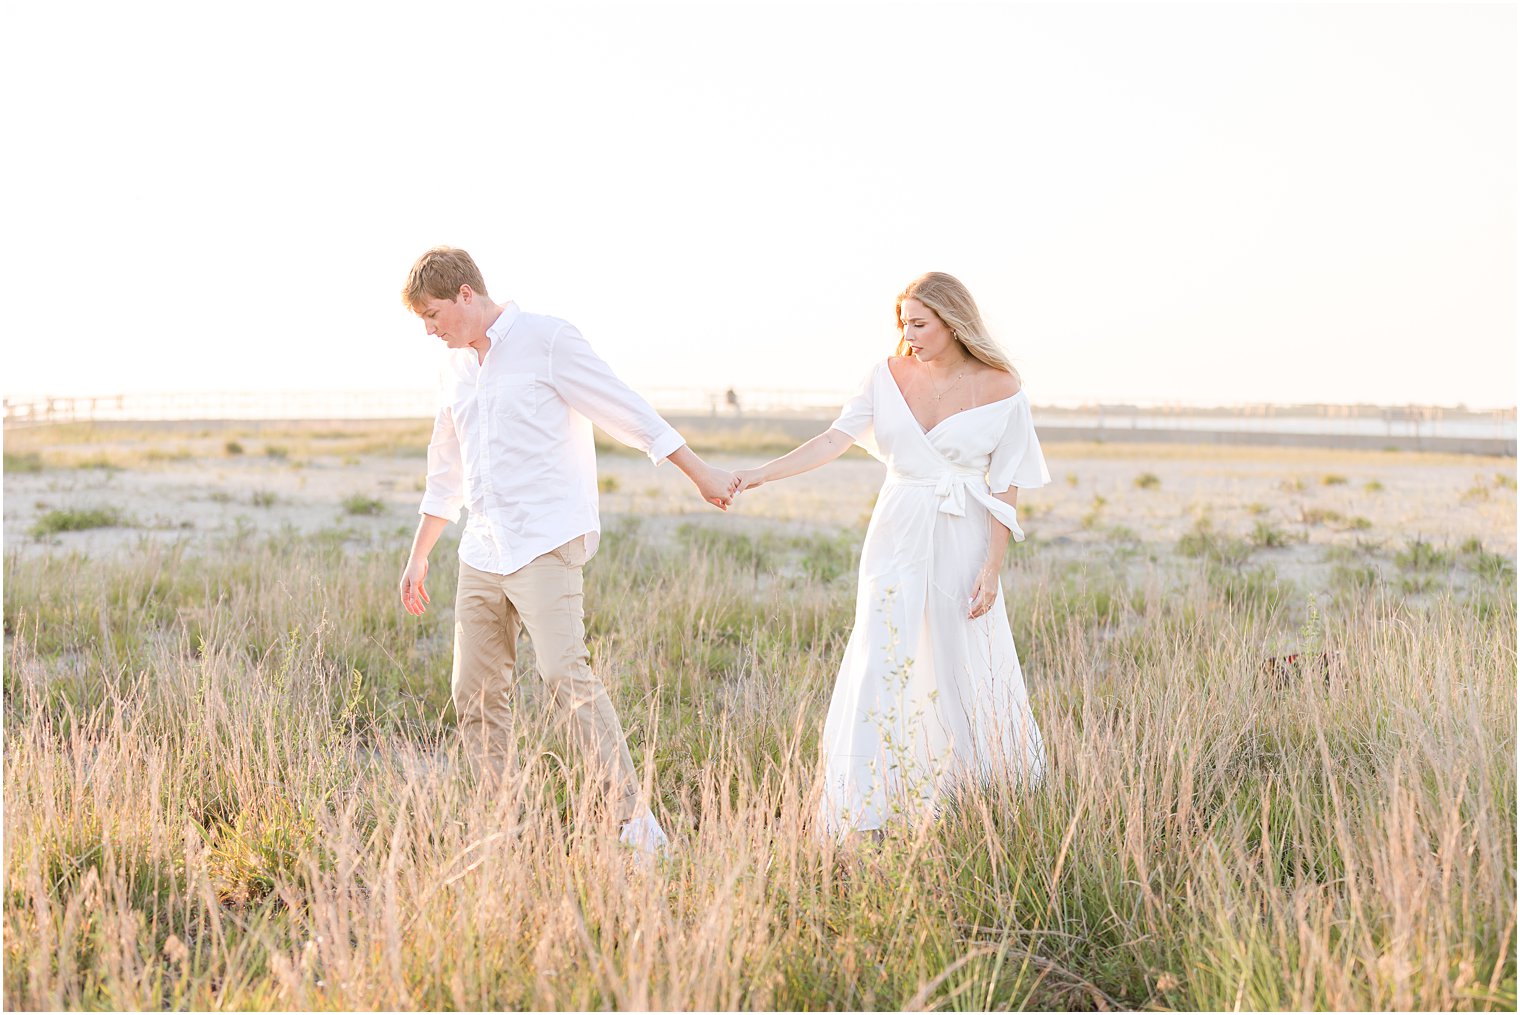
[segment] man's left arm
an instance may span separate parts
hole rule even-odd
[[[556,336],[551,351],[551,383],[566,401],[617,440],[647,454],[656,465],[668,459],[690,478],[704,499],[723,510],[729,507],[734,484],[733,473],[707,465],[688,447],[679,433],[654,411],[647,401],[622,382],[574,326],[565,324]]]

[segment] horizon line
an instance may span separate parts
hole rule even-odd
[[[6,421],[31,416],[30,408],[52,405],[77,410],[85,405],[106,410],[127,411],[127,407],[229,401],[247,406],[259,402],[360,402],[391,403],[391,410],[375,418],[384,418],[407,403],[420,406],[437,404],[432,387],[410,388],[236,389],[66,394],[50,393],[2,396]],[[1516,415],[1518,405],[1476,405],[1467,403],[1412,402],[1268,400],[1210,401],[1156,397],[1107,398],[1090,396],[1032,401],[1033,406],[1049,410],[1139,410],[1151,412],[1228,412],[1312,410],[1375,410],[1394,411],[1427,410],[1485,416]],[[733,414],[726,395],[733,390],[746,412],[836,408],[851,396],[847,389],[764,388],[720,385],[716,386],[658,386],[633,388],[654,406],[663,403],[673,411],[699,409],[706,403],[721,413]]]

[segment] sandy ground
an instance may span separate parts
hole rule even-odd
[[[1414,538],[1452,549],[1471,539],[1513,560],[1516,550],[1515,462],[1511,459],[1380,451],[1047,443],[1052,484],[1022,493],[1019,513],[1031,540],[1013,553],[1042,553],[1076,561],[1114,553],[1144,565],[1176,560],[1176,542],[1206,515],[1217,531],[1246,539],[1261,525],[1277,532],[1287,545],[1256,550],[1251,563],[1271,564],[1283,576],[1320,584],[1332,566],[1330,547],[1350,547],[1379,570]],[[75,551],[96,555],[130,553],[141,539],[185,541],[191,548],[209,547],[242,529],[262,533],[327,531],[366,547],[394,543],[399,568],[415,525],[424,464],[417,430],[360,433],[351,425],[327,436],[315,430],[266,454],[271,439],[243,437],[245,453],[228,455],[223,432],[170,430],[77,435],[29,431],[6,433],[6,457],[40,455],[40,472],[9,468],[4,477],[4,552],[26,555]],[[881,465],[855,452],[822,470],[743,495],[727,516],[705,505],[679,471],[627,453],[600,455],[603,524],[610,530],[631,515],[641,519],[638,539],[666,540],[682,522],[760,529],[863,531],[884,471]],[[114,508],[124,520],[118,526],[38,536],[31,529],[48,511]],[[728,468],[759,463],[766,455],[709,454],[709,461]],[[375,514],[350,514],[343,501],[356,496],[380,502]]]

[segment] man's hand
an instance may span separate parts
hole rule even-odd
[[[721,509],[726,510],[732,500],[737,484],[734,475],[726,470],[709,466],[686,445],[682,445],[668,456],[668,460],[679,468],[695,485],[703,499]]]
[[[693,479],[701,495],[706,501],[723,510],[727,510],[738,487],[738,482],[734,474],[726,470],[705,465]]]
[[[400,580],[399,589],[404,608],[413,615],[422,616],[430,599],[424,585],[428,569],[428,563],[425,557],[419,561],[412,557],[407,563]]]

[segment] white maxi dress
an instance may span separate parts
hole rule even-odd
[[[1046,485],[1050,477],[1033,425],[1026,393],[953,414],[926,432],[912,414],[885,360],[875,365],[833,425],[888,467],[862,547],[856,613],[830,704],[820,746],[825,776],[819,816],[823,835],[879,828],[896,816],[915,817],[931,812],[937,796],[955,784],[1003,778],[1032,785],[1044,775],[1045,753],[1037,725],[1032,716],[999,582],[995,604],[979,620],[968,619],[971,593],[989,546],[989,514],[996,516],[1018,541],[1024,538],[1014,510],[990,493]]]

